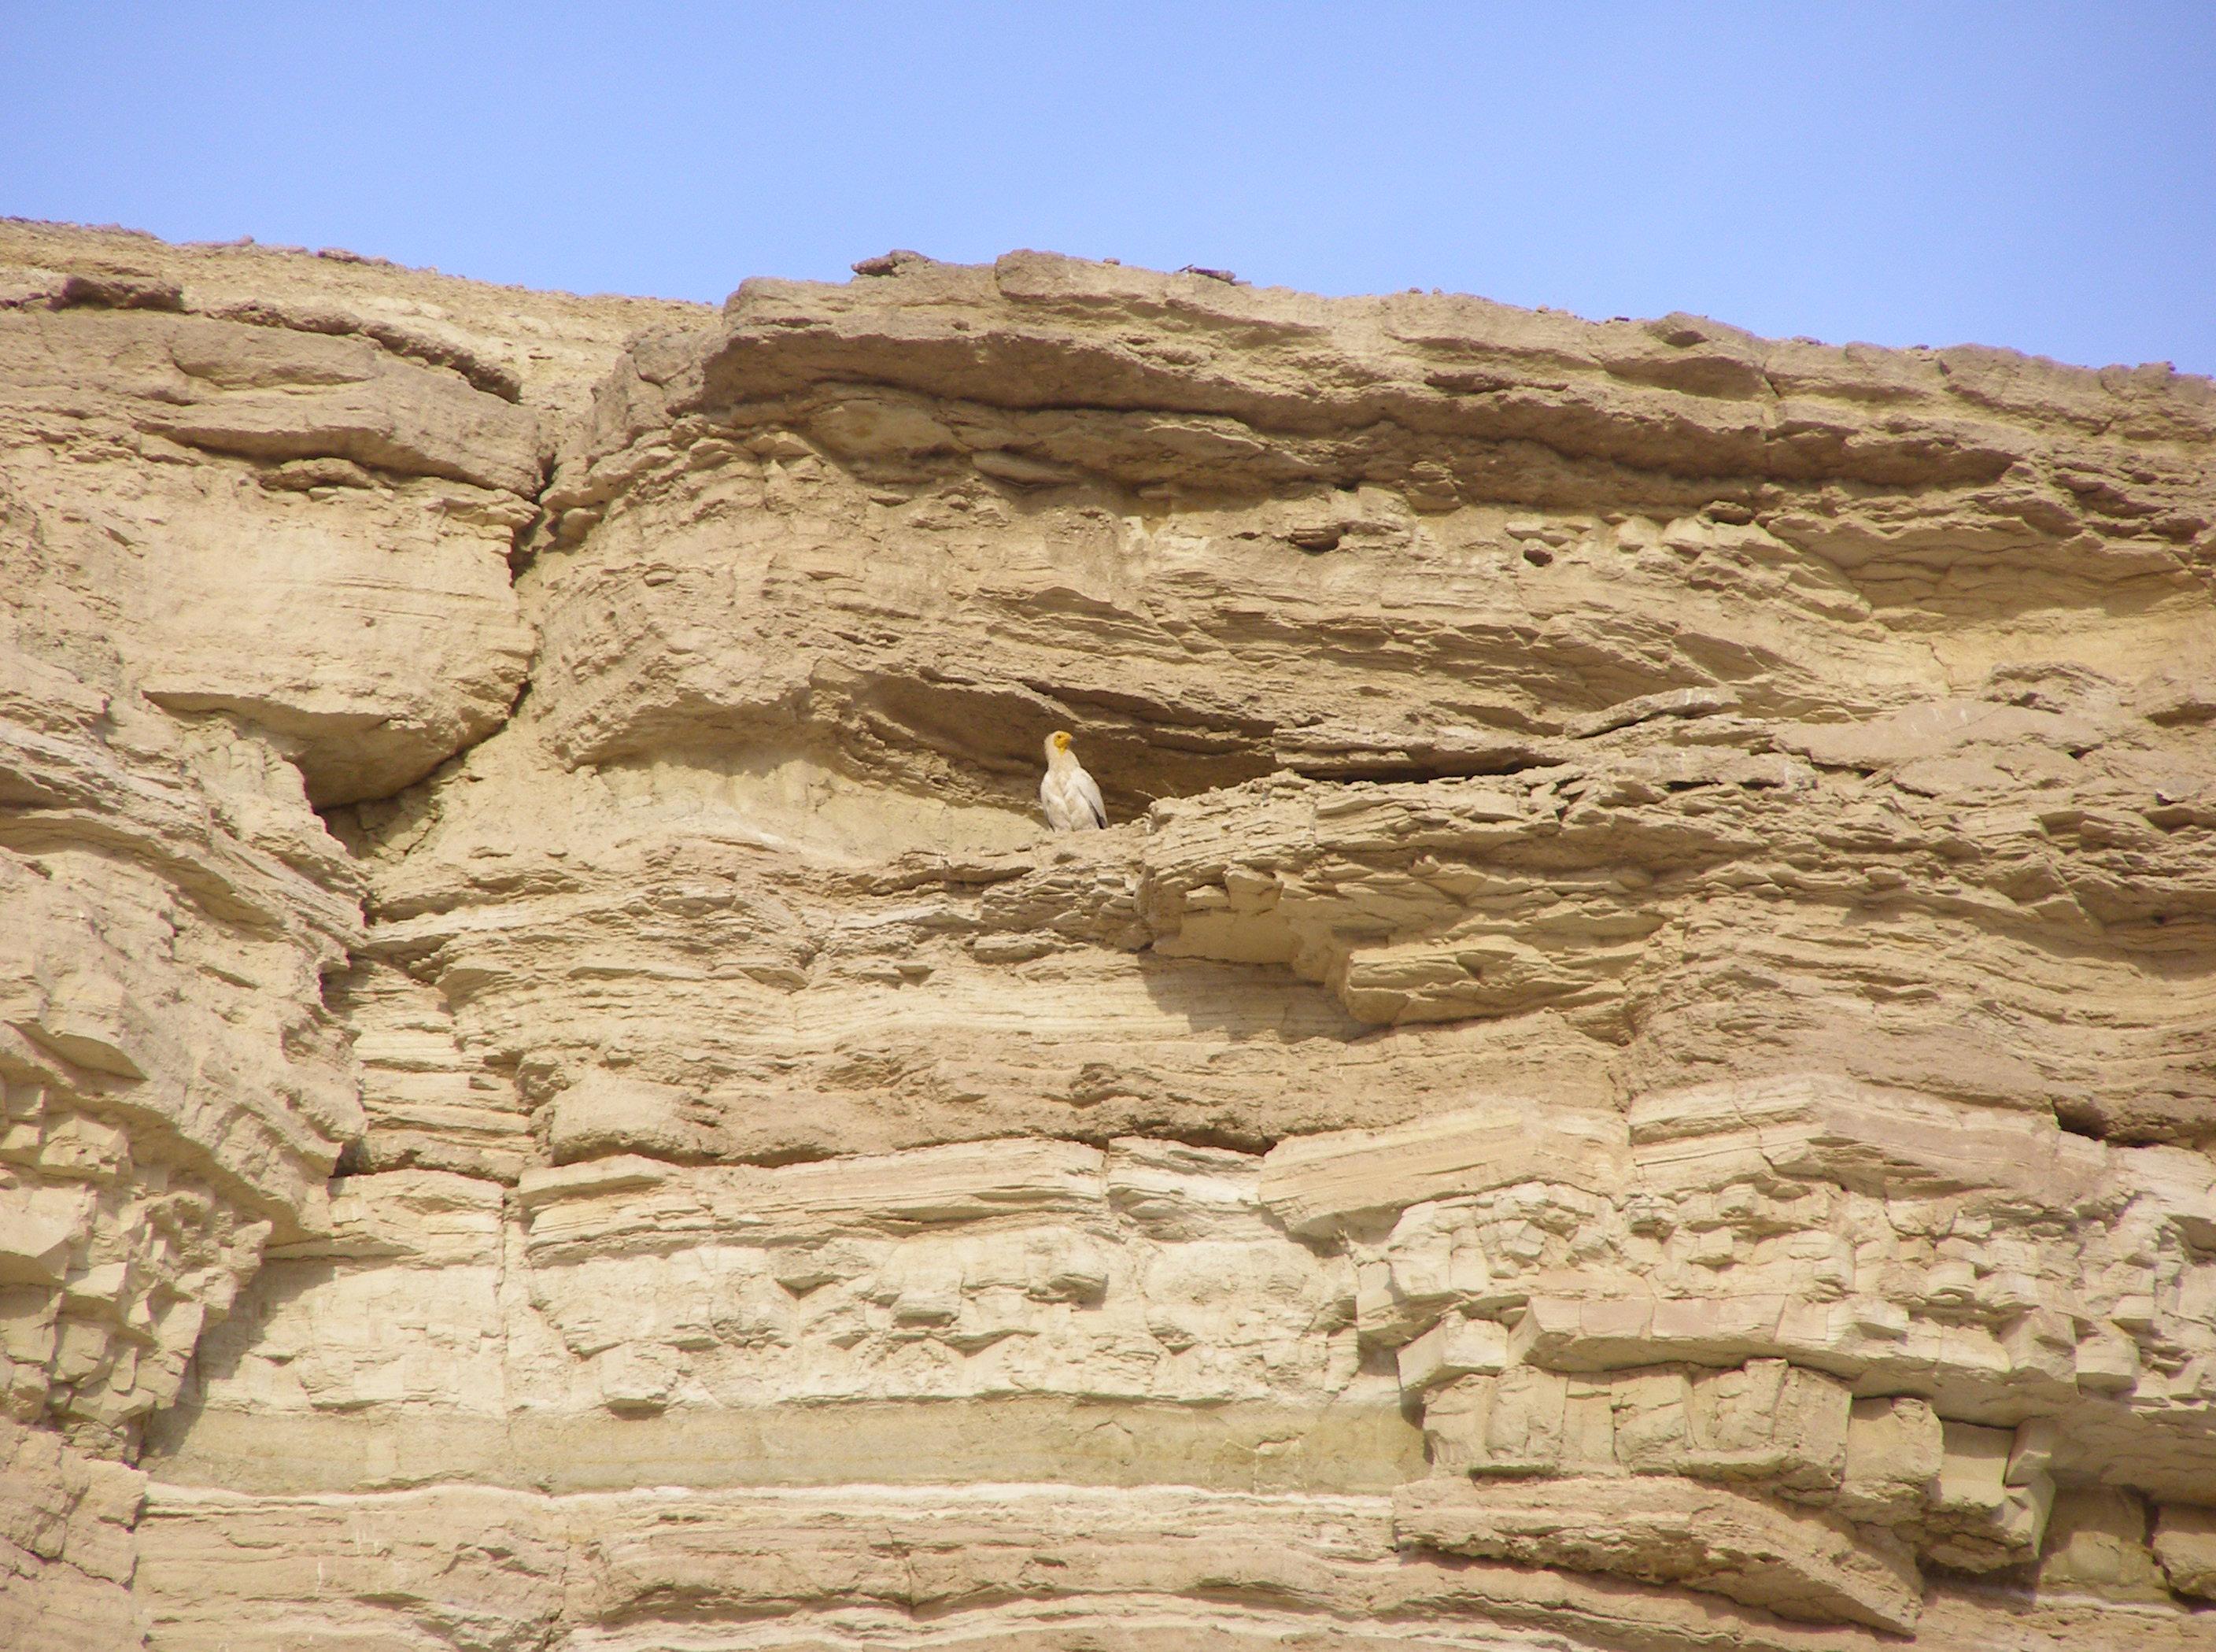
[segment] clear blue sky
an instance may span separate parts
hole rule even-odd
[[[1170,268],[1191,262],[1328,293],[1437,287],[1599,317],[1701,311],[1762,332],[1896,344],[1993,342],[2088,364],[2155,361],[2216,373],[2216,0],[1930,0],[1930,3],[580,3],[123,4],[95,0],[0,0],[0,213],[127,225],[170,237],[337,245],[477,277],[546,287],[717,299],[749,274],[844,280],[850,262],[899,245],[967,262],[1027,245]]]

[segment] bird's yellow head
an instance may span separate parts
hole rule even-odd
[[[1073,736],[1066,730],[1056,730],[1048,737],[1046,744],[1050,754],[1065,754],[1070,750],[1073,743]]]

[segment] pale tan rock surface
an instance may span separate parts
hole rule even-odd
[[[844,287],[750,281],[723,308],[524,293],[354,258],[0,222],[0,1644],[471,1649],[1040,1648],[2191,1649],[2216,1634],[2216,391],[2158,369],[2078,371],[1998,352],[1779,344],[1688,317],[1601,325],[1437,295],[1333,301],[1021,252],[976,268],[899,258]],[[1064,840],[1036,815],[1039,741],[1061,726],[1105,790],[1110,829]]]
[[[2152,1550],[2171,1588],[2188,1595],[2216,1600],[2216,1509],[2175,1505],[2162,1508],[2153,1538]]]

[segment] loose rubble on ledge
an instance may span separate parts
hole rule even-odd
[[[844,286],[749,280],[723,308],[500,289],[357,258],[3,221],[0,251],[0,1644],[67,1652],[304,1648],[493,1652],[1256,1648],[1821,1652],[2216,1648],[2216,387],[2158,368],[2078,370],[2007,353],[1771,342],[1691,317],[1598,324],[1438,294],[1335,300],[1022,251],[982,268],[888,256]],[[1073,729],[1113,824],[1056,838],[1032,803],[1042,736]]]

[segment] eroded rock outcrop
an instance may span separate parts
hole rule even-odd
[[[68,1645],[767,1646],[2167,1647],[2216,1636],[2216,391],[2158,369],[2078,371],[2011,354],[1771,343],[1690,317],[1599,325],[1442,296],[1329,301],[1019,252],[983,268],[892,258],[845,287],[749,281],[723,310],[495,290],[354,259],[0,225],[0,1280],[9,1485],[0,1624]],[[1116,823],[1054,838],[1030,801],[1041,736],[1072,728]]]

